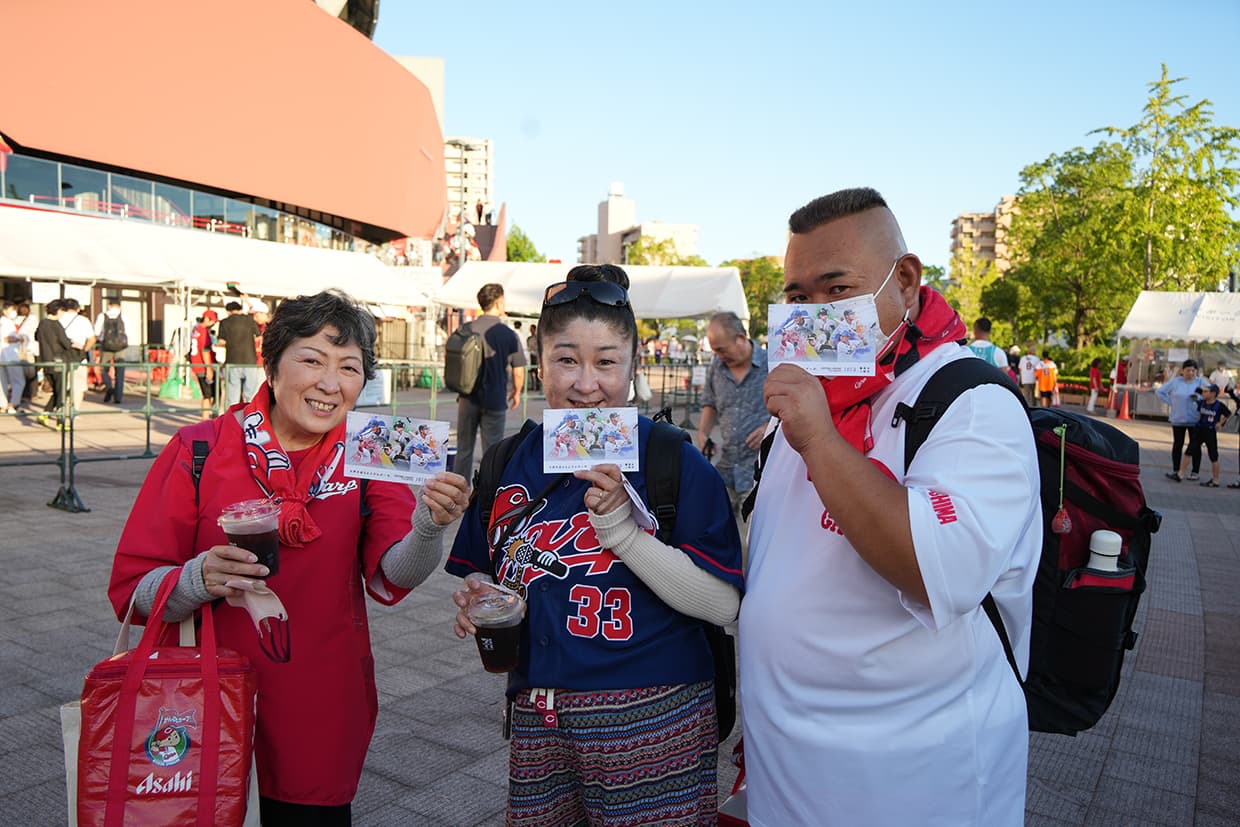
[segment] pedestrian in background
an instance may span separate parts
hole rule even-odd
[[[734,312],[717,313],[708,323],[707,340],[713,353],[702,392],[702,409],[696,441],[697,447],[705,454],[716,422],[720,429],[720,447],[715,467],[724,479],[742,540],[742,549],[747,548],[747,533],[741,517],[741,506],[754,484],[753,471],[764,432],[770,419],[763,396],[768,367],[766,352],[749,337],[741,320]]]
[[[24,335],[19,332],[17,305],[10,301],[4,301],[0,315],[0,363],[8,363],[0,368],[0,399],[6,412],[15,413],[21,404],[26,383],[22,356]]]
[[[208,308],[198,320],[191,334],[188,358],[201,391],[200,418],[204,420],[211,418],[218,391],[216,361],[214,349],[214,339],[211,328],[218,322],[218,313]]]
[[[38,384],[38,368],[34,365],[38,360],[39,349],[36,339],[36,331],[39,324],[38,318],[32,313],[30,304],[24,300],[17,303],[16,328],[21,341],[19,345],[19,355],[23,362],[23,374],[25,381],[19,406],[31,407]]]
[[[1058,370],[1057,365],[1051,358],[1048,351],[1042,351],[1040,365],[1036,372],[1036,377],[1041,407],[1059,407],[1058,392]]]
[[[1230,409],[1218,399],[1219,389],[1216,384],[1209,384],[1201,388],[1201,397],[1196,406],[1198,418],[1190,434],[1187,454],[1183,459],[1176,481],[1185,476],[1190,460],[1195,468],[1200,468],[1202,457],[1202,449],[1205,448],[1212,463],[1212,478],[1200,484],[1204,487],[1219,488],[1220,466],[1217,433],[1225,424],[1230,415]]]
[[[99,350],[99,367],[103,384],[105,389],[104,403],[113,402],[121,405],[123,401],[125,366],[117,357],[128,347],[128,339],[119,299],[112,299],[107,302],[107,309],[97,317],[94,328]],[[110,368],[115,371],[115,381],[111,374]]]
[[[985,316],[976,319],[973,328],[973,341],[968,345],[975,355],[992,365],[1006,372],[1008,365],[1007,356],[1001,348],[989,341],[993,323]]]
[[[74,366],[70,383],[73,405],[71,410],[76,410],[80,408],[88,387],[88,365],[93,359],[93,351],[96,341],[94,328],[88,319],[81,315],[81,305],[75,298],[63,298],[61,302],[62,310],[59,320],[70,340],[73,350],[70,361]]]
[[[1096,404],[1099,393],[1102,389],[1101,362],[1101,358],[1094,358],[1090,364],[1089,373],[1089,386],[1090,394],[1088,403],[1086,407],[1088,413],[1093,414],[1096,412]]]
[[[240,302],[230,301],[225,306],[228,316],[219,323],[217,343],[225,348],[224,367],[227,405],[231,406],[239,402],[248,402],[254,395],[264,380],[263,371],[258,365],[257,349],[261,331],[254,318],[245,312]]]
[[[1018,366],[1020,377],[1020,386],[1027,404],[1031,408],[1038,406],[1038,372],[1042,366],[1041,361],[1031,347],[1025,355],[1021,357]]]
[[[503,285],[492,283],[481,286],[476,297],[483,315],[469,323],[472,330],[484,339],[484,359],[475,387],[471,393],[458,395],[457,454],[454,468],[468,479],[472,479],[474,446],[480,429],[483,454],[492,445],[503,438],[507,410],[517,408],[524,381],[525,358],[522,345],[516,333],[501,321],[505,310]]]
[[[529,361],[529,369],[532,379],[532,385],[536,391],[541,389],[541,383],[539,375],[539,348],[537,336],[537,325],[532,323],[530,326],[530,333],[526,341],[526,350]]]
[[[46,425],[50,425],[50,415],[61,413],[64,405],[68,371],[77,353],[60,321],[63,311],[62,299],[54,299],[46,304],[44,317],[39,323],[36,333],[36,338],[39,348],[39,360],[46,363],[43,369],[45,377],[51,387],[51,394],[45,408],[45,414],[39,417],[39,421]]]
[[[1180,473],[1183,448],[1190,429],[1195,426],[1199,418],[1196,404],[1201,388],[1209,384],[1199,376],[1197,362],[1191,358],[1183,362],[1179,374],[1155,389],[1157,398],[1170,407],[1169,420],[1173,430],[1172,455],[1172,470],[1165,475],[1176,482],[1182,479],[1197,480],[1199,473],[1199,462],[1185,478]]]

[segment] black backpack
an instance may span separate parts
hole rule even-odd
[[[680,481],[680,465],[681,443],[689,441],[688,433],[669,422],[655,420],[646,452],[646,484],[651,507],[658,521],[657,539],[670,545],[676,520]],[[715,702],[719,741],[726,739],[734,727],[736,718],[736,661],[734,640],[724,628],[703,621],[702,626],[711,651],[715,674]],[[508,437],[491,447],[482,458],[474,477],[471,498],[477,500],[484,532],[488,530],[495,497],[504,470],[517,448],[539,424],[527,419],[519,433]],[[534,506],[547,496],[567,475],[559,474],[539,496],[531,498],[530,507]],[[498,554],[493,559],[493,570],[498,568]],[[670,411],[666,409],[658,416],[670,416]]]
[[[485,354],[485,344],[483,336],[473,330],[472,323],[466,323],[453,332],[445,344],[445,358],[444,381],[445,387],[462,395],[472,394],[478,384]]]
[[[1054,408],[1026,409],[1034,432],[1041,485],[1043,544],[1034,586],[1029,668],[1026,679],[1021,681],[1011,644],[991,594],[981,604],[1001,639],[1008,662],[1025,692],[1030,730],[1071,735],[1096,725],[1117,693],[1125,651],[1133,649],[1138,635],[1131,629],[1145,581],[1152,534],[1158,531],[1162,516],[1146,506],[1139,478],[1139,445],[1106,422]],[[916,453],[953,402],[970,389],[991,383],[1008,389],[1024,405],[1023,397],[1009,376],[980,359],[966,358],[945,364],[930,379],[912,406],[900,403],[891,427],[906,421],[904,466],[906,473]],[[1124,540],[1119,569],[1115,573],[1087,569],[1090,535],[1099,528],[1118,532]],[[774,431],[763,442],[755,472],[758,479],[774,436]],[[748,517],[756,497],[756,484],[743,513]],[[1069,529],[1061,534],[1053,530],[1053,522]],[[1063,510],[1070,527],[1055,518]]]
[[[103,323],[102,334],[99,341],[99,346],[102,351],[115,353],[125,350],[128,346],[128,341],[123,319],[119,317],[113,318],[105,316]]]

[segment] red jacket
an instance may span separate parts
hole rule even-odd
[[[283,801],[328,806],[348,803],[353,799],[377,715],[377,697],[363,588],[379,603],[394,604],[409,592],[389,583],[379,570],[380,556],[409,532],[414,498],[408,486],[376,481],[367,484],[366,503],[372,513],[360,516],[359,480],[344,477],[342,465],[308,508],[324,535],[301,548],[282,547],[280,572],[266,580],[287,608],[292,659],[277,665],[261,652],[255,628],[245,611],[217,600],[214,615],[219,645],[248,656],[258,674],[256,751],[261,795]],[[227,543],[215,520],[226,504],[262,495],[249,470],[235,407],[214,422],[215,438],[200,481],[200,505],[196,510],[191,470],[190,438],[173,437],[152,465],[129,516],[117,550],[108,592],[118,617],[123,617],[137,582],[150,570],[163,565],[180,565],[213,545]],[[289,455],[295,467],[301,451]]]

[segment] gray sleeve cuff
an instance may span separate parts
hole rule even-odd
[[[406,536],[391,547],[382,557],[380,563],[383,573],[392,584],[404,589],[411,589],[422,583],[439,565],[442,556],[444,527],[435,524],[426,505],[420,502],[411,519],[412,529]]]
[[[202,566],[206,551],[184,563],[181,574],[165,608],[163,621],[169,623],[178,622],[190,616],[202,605],[214,599],[206,589],[202,574]],[[135,589],[135,607],[137,611],[149,617],[161,582],[168,572],[175,568],[171,566],[162,566],[151,571],[141,579]]]

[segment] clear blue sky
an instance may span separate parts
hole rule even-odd
[[[499,3],[435,3],[383,0],[375,42],[390,54],[445,58],[445,134],[494,139],[497,197],[544,255],[574,262],[577,237],[595,232],[598,206],[612,181],[622,181],[639,219],[699,224],[699,253],[710,262],[783,253],[788,213],[815,196],[847,186],[872,185],[884,194],[902,224],[909,248],[929,264],[948,264],[950,222],[958,212],[991,210],[1002,195],[1016,192],[1020,168],[1057,152],[1099,141],[1089,130],[1108,125],[1127,127],[1140,119],[1148,82],[1158,78],[1163,61],[1191,100],[1212,99],[1216,123],[1240,127],[1240,0],[987,2],[906,3],[760,2]]]

